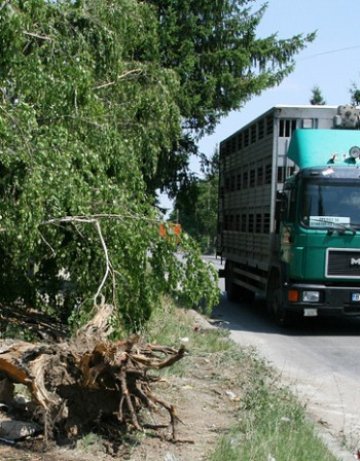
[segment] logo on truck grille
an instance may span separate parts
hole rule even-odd
[[[350,261],[350,266],[360,266],[360,258],[351,258]]]

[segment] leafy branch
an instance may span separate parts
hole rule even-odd
[[[119,75],[115,81],[108,82],[94,87],[94,90],[97,90],[107,88],[116,84],[121,80],[126,78],[130,76],[131,75],[139,75],[142,73],[142,69],[133,69],[126,72],[121,75]]]

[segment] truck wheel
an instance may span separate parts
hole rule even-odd
[[[296,319],[294,314],[290,312],[284,308],[283,295],[281,288],[280,275],[276,272],[272,272],[269,282],[266,296],[268,312],[274,319],[277,324],[282,327],[289,327],[293,325]]]
[[[271,310],[275,320],[278,325],[283,326],[283,325],[285,318],[285,313],[284,309],[282,305],[282,297],[281,293],[280,288],[277,288],[274,292],[272,298]]]
[[[279,276],[276,272],[272,272],[269,278],[267,286],[266,297],[266,301],[267,311],[269,315],[274,317],[275,315],[275,311],[277,310],[278,300],[275,302],[274,298],[275,294],[276,291],[279,290],[280,284],[279,280]]]
[[[255,294],[254,292],[242,287],[240,287],[241,291],[241,299],[247,302],[247,303],[251,303],[254,302],[255,298]]]
[[[241,295],[239,287],[233,281],[231,276],[227,274],[225,278],[225,290],[227,294],[227,297],[229,301],[234,302],[239,301]]]
[[[283,297],[280,288],[276,288],[278,289],[274,290],[272,301],[272,313],[277,324],[282,327],[290,327],[294,325],[295,321],[295,317],[293,313],[286,310],[283,305]]]
[[[232,302],[243,301],[247,302],[251,302],[254,300],[255,294],[251,291],[245,288],[234,283],[233,278],[234,280],[234,273],[232,264],[228,264],[225,269],[225,290],[227,294],[228,299]]]

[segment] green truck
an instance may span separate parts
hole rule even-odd
[[[335,315],[360,317],[360,137],[358,109],[351,106],[276,106],[221,142],[220,146],[217,254],[225,260],[225,289],[230,300],[250,300],[257,294],[266,297],[268,307],[279,323],[285,325],[300,316],[315,317]]]

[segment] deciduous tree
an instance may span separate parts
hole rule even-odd
[[[215,245],[217,229],[218,189],[218,154],[216,150],[210,160],[202,155],[202,169],[203,177],[199,178],[192,176],[190,183],[179,192],[176,199],[174,210],[171,215],[170,219],[179,221],[185,230],[198,242],[203,253],[213,253],[215,250]]]
[[[151,204],[152,198],[147,195],[143,172],[155,172],[160,151],[171,148],[180,134],[180,113],[176,100],[180,82],[176,73],[160,64],[156,18],[150,5],[130,0],[109,3],[100,1],[73,1],[49,2],[43,0],[19,1],[4,4],[0,16],[0,40],[2,52],[0,58],[0,214],[1,218],[0,247],[0,297],[3,302],[19,302],[44,309],[57,308],[63,317],[86,318],[94,303],[105,297],[117,307],[115,322],[135,327],[148,318],[161,293],[168,292],[194,306],[203,298],[210,307],[217,299],[214,274],[202,265],[198,253],[191,250],[191,242],[183,237],[184,264],[174,257],[175,239],[161,239],[158,230],[159,217]]]

